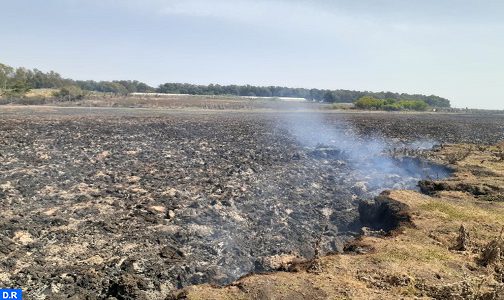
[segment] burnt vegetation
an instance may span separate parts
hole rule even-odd
[[[129,298],[143,298],[199,283],[227,284],[248,273],[290,268],[298,260],[317,258],[327,253],[342,252],[346,243],[361,235],[363,225],[375,232],[387,231],[410,222],[406,208],[382,195],[374,203],[360,204],[362,199],[372,199],[385,188],[415,188],[419,175],[399,176],[369,169],[366,174],[381,178],[375,187],[356,171],[345,153],[333,147],[305,147],[297,141],[275,116],[250,113],[179,113],[149,112],[115,109],[94,111],[74,109],[55,109],[50,113],[26,110],[18,113],[6,112],[0,122],[0,202],[10,209],[1,211],[0,286],[22,286],[32,294],[50,295]],[[431,116],[429,120],[411,116],[354,115],[329,116],[323,126],[335,127],[341,117],[355,128],[357,140],[376,135],[407,145],[425,135],[444,141],[474,140],[474,127],[485,130],[476,134],[488,143],[500,138],[502,123],[494,122],[494,126],[482,126],[489,120]],[[401,166],[418,170],[416,161],[403,159]],[[312,265],[312,272],[320,272],[319,265]],[[433,125],[444,130],[432,130]]]

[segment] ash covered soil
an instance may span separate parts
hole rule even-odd
[[[371,198],[384,189],[414,188],[419,179],[425,176],[425,165],[408,162],[406,176],[392,172],[380,174],[380,170],[357,170],[346,155],[333,146],[304,144],[285,124],[303,125],[303,113],[206,112],[117,109],[79,109],[75,108],[17,109],[2,108],[0,116],[0,286],[23,288],[31,298],[50,299],[73,297],[133,299],[137,298],[162,299],[173,290],[199,283],[227,284],[246,274],[277,269],[285,257],[311,258],[317,253],[340,252],[344,244],[359,234],[361,227],[357,209],[359,200]],[[358,113],[323,113],[320,123],[360,141],[379,136],[388,148],[416,148],[441,143],[471,143],[492,144],[504,138],[504,116]],[[428,171],[439,172],[438,166],[427,166]],[[308,132],[318,133],[307,124]],[[379,185],[370,183],[380,177]]]

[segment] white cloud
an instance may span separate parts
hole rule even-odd
[[[211,18],[216,20],[253,25],[259,27],[267,27],[280,29],[285,28],[292,30],[300,30],[307,29],[320,31],[321,30],[325,31],[333,29],[337,26],[342,26],[349,23],[352,17],[344,15],[337,14],[333,11],[326,10],[322,7],[318,5],[314,5],[317,1],[313,2],[296,0],[292,1],[278,0],[210,0],[168,0],[164,1],[160,0],[148,0],[144,1],[132,0],[119,1],[115,0],[107,0],[110,4],[126,6],[133,10],[169,16],[180,16],[206,18]]]
[[[459,19],[466,23],[481,22],[500,22],[504,7],[504,2],[499,0],[411,0],[407,1],[401,0],[257,0],[99,0],[74,0],[72,1],[107,3],[117,6],[127,6],[136,10],[143,10],[160,13],[202,17],[212,17],[242,20],[254,18],[261,19],[272,17],[278,18],[281,16],[285,18],[307,16],[324,18],[328,16],[341,15],[376,19],[374,20],[395,19],[401,21],[409,20],[413,22],[420,21],[453,21]]]
[[[502,28],[501,16],[504,11],[504,1],[488,0],[413,0],[409,1],[399,0],[243,0],[101,0],[100,4],[106,3],[121,7],[126,7],[134,11],[163,16],[181,16],[195,18],[205,18],[232,24],[243,24],[257,28],[312,35],[326,35],[342,39],[363,36],[372,39],[378,39],[388,35],[395,38],[410,34],[431,35],[435,36],[444,35],[450,31],[474,31],[473,27],[479,25]],[[98,1],[96,0],[75,0],[79,1]]]
[[[192,18],[204,18],[211,22],[225,22],[232,26],[239,24],[264,30],[302,36],[324,36],[328,38],[335,38],[342,41],[371,40],[378,40],[388,35],[402,35],[417,31],[422,32],[438,32],[437,28],[433,25],[420,24],[390,17],[387,12],[384,13],[383,8],[375,5],[383,0],[369,1],[374,4],[369,6],[352,4],[356,1],[337,0],[333,1],[315,0],[187,0],[122,0],[105,0],[106,3],[127,8],[138,13],[145,13],[168,17],[177,16]],[[387,2],[395,2],[395,0],[385,0]],[[372,8],[380,8],[374,12]]]

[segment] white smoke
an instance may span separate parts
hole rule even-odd
[[[378,193],[385,189],[415,188],[419,180],[430,178],[440,178],[448,176],[449,172],[446,168],[422,161],[411,157],[403,159],[392,158],[389,154],[392,149],[399,147],[418,150],[430,149],[438,143],[428,140],[420,140],[405,144],[392,141],[380,136],[365,136],[359,135],[350,123],[338,119],[331,114],[316,112],[301,112],[283,115],[282,122],[285,127],[308,152],[318,148],[338,150],[342,152],[346,162],[351,165],[354,174],[349,174],[358,181],[366,182],[369,188]]]

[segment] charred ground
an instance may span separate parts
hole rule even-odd
[[[4,208],[1,212],[0,286],[20,286],[36,297],[75,296],[130,298],[159,298],[178,288],[200,283],[226,284],[249,272],[279,268],[286,254],[295,257],[312,257],[319,243],[324,253],[342,250],[345,242],[360,234],[358,200],[370,198],[377,192],[358,181],[350,166],[330,151],[304,148],[282,125],[284,118],[275,113],[103,109],[51,108],[11,109],[3,108],[0,123],[0,200]],[[325,113],[323,119],[327,126],[351,125],[362,139],[372,136],[381,136],[395,145],[421,145],[413,142],[467,143],[493,144],[504,138],[504,118],[497,116],[353,113],[349,114]],[[390,188],[401,188],[401,181],[389,178]],[[297,119],[296,113],[283,113],[293,120]]]

